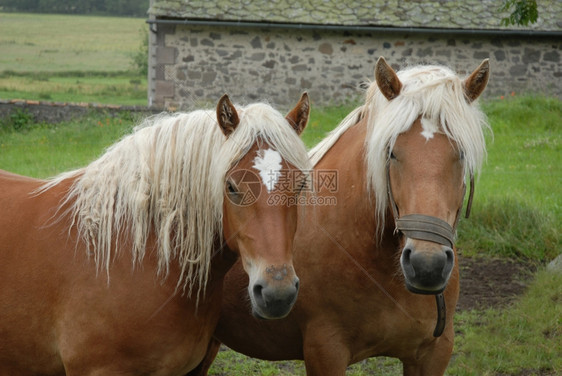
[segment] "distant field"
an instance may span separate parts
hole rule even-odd
[[[0,13],[0,71],[31,72],[60,72],[71,71],[94,72],[114,72],[130,70],[131,55],[138,50],[141,35],[139,30],[146,24],[143,18],[123,18],[82,16],[5,13]]]
[[[147,101],[146,76],[137,72],[133,62],[133,56],[139,52],[143,39],[147,36],[142,30],[147,27],[143,18],[131,18],[5,13],[0,13],[0,99],[27,99],[45,101],[72,102],[90,102],[125,105],[146,105]]]
[[[25,99],[43,101],[66,102],[81,102],[126,105],[147,105],[147,93],[146,78],[131,73],[109,74],[88,74],[82,75],[78,72],[66,73],[62,72],[18,75],[9,72],[0,74],[0,99]]]

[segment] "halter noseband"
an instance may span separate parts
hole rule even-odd
[[[452,248],[454,241],[454,229],[446,222],[436,217],[419,214],[413,214],[395,218],[396,228],[410,238],[425,240],[445,245]]]
[[[453,248],[455,233],[456,228],[460,219],[460,213],[463,205],[457,210],[454,228],[445,221],[436,217],[420,214],[411,214],[400,217],[397,205],[393,197],[390,181],[390,167],[388,162],[386,168],[387,187],[388,195],[395,222],[395,232],[401,232],[408,237],[411,238],[429,241],[444,245]],[[446,325],[446,304],[442,293],[435,294],[437,313],[437,322],[433,334],[434,338],[441,336]],[[468,218],[471,210],[474,190],[474,177],[471,173],[470,178],[470,188],[465,217]],[[466,193],[466,185],[464,185],[462,202],[464,202],[464,198]]]

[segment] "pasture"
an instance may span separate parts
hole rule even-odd
[[[48,101],[96,102],[107,104],[146,105],[146,77],[138,73],[134,64],[134,57],[139,51],[146,36],[145,20],[140,18],[126,18],[8,13],[0,13],[0,98],[18,98]]]
[[[560,164],[562,104],[559,99],[516,95],[511,98],[482,101],[494,133],[488,135],[488,159],[477,182],[471,218],[461,220],[458,244],[462,258],[511,261],[530,265],[536,272],[517,282],[527,285],[524,293],[503,305],[461,311],[456,314],[456,344],[448,375],[553,375],[562,373],[562,275],[544,271],[544,265],[559,254],[562,223],[562,168]],[[138,49],[141,37],[138,29],[145,23],[142,19],[0,14],[0,43],[3,53],[0,59],[0,99],[18,98],[80,102],[85,101],[119,104],[145,104],[145,80],[132,72],[127,57]],[[84,165],[101,154],[104,149],[129,131],[139,120],[126,113],[113,117],[98,114],[59,124],[36,124],[22,113],[0,121],[0,169],[37,177],[46,177]],[[213,375],[305,375],[302,362],[261,362],[226,350],[221,352],[211,370]],[[312,117],[303,137],[308,146],[314,145],[350,111],[351,107],[315,108],[313,103]],[[393,375],[401,373],[398,361],[382,358],[364,361],[349,368],[348,375],[380,374]],[[123,35],[123,40],[99,36],[86,43],[78,37],[84,30],[89,35],[108,31],[108,35]],[[138,98],[126,87],[139,87]],[[36,23],[41,33],[27,33]],[[489,285],[489,289],[501,289],[503,285]]]

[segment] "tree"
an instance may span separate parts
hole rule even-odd
[[[537,4],[536,0],[503,0],[503,6],[499,9],[501,12],[513,10],[509,16],[501,20],[501,25],[507,26],[512,25],[520,25],[527,26],[530,22],[531,24],[536,22],[538,17],[538,13]]]

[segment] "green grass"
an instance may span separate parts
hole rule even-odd
[[[302,138],[306,145],[310,148],[315,145],[325,137],[327,133],[341,122],[355,107],[354,105],[343,105],[326,108],[318,108],[313,105],[311,108],[311,113],[308,125],[302,135]]]
[[[514,259],[526,260],[537,263],[550,261],[560,253],[560,218],[545,209],[542,210],[529,204],[527,200],[518,200],[512,197],[488,197],[483,204],[476,205],[471,217],[469,220],[464,219],[459,226],[459,236],[457,244],[463,251],[463,256],[473,257],[483,254],[490,256],[499,256]]]
[[[490,102],[484,106],[495,134],[488,147],[489,153],[488,162],[484,167],[478,186],[477,194],[487,198],[504,197],[511,197],[549,211],[559,217],[562,215],[562,207],[559,199],[561,191],[560,184],[562,176],[562,168],[560,157],[562,142],[561,122],[562,116],[562,101],[556,98],[540,98],[525,96]]]
[[[258,359],[250,358],[226,348],[222,348],[209,371],[209,375],[237,375],[244,376],[248,375],[295,376],[306,376],[304,361],[263,361]],[[347,368],[346,376],[382,375],[396,375],[401,374],[402,366],[400,362],[396,359],[381,357],[364,360]]]
[[[455,318],[457,329],[460,333],[456,336],[455,355],[447,373],[451,375],[503,375],[536,374],[540,371],[550,375],[560,375],[562,371],[562,274],[541,270],[524,296],[511,307],[504,310],[492,309],[484,312],[474,311],[467,311],[457,314]]]
[[[21,125],[18,132],[8,128],[11,124],[0,124],[0,168],[24,175],[42,178],[53,176],[61,172],[85,166],[101,154],[103,150],[125,134],[131,131],[136,121],[129,113],[124,113],[117,117],[92,113],[92,115],[81,118],[77,120],[58,124],[33,124],[24,122],[26,116],[20,115]]]
[[[549,261],[560,253],[560,237],[559,230],[562,226],[562,183],[561,148],[562,130],[560,123],[562,116],[562,101],[555,98],[541,98],[526,96],[488,102],[484,107],[495,135],[488,141],[488,160],[476,185],[474,202],[471,218],[462,220],[460,224],[458,245],[466,256],[473,256],[481,254],[523,259],[539,262]]]

